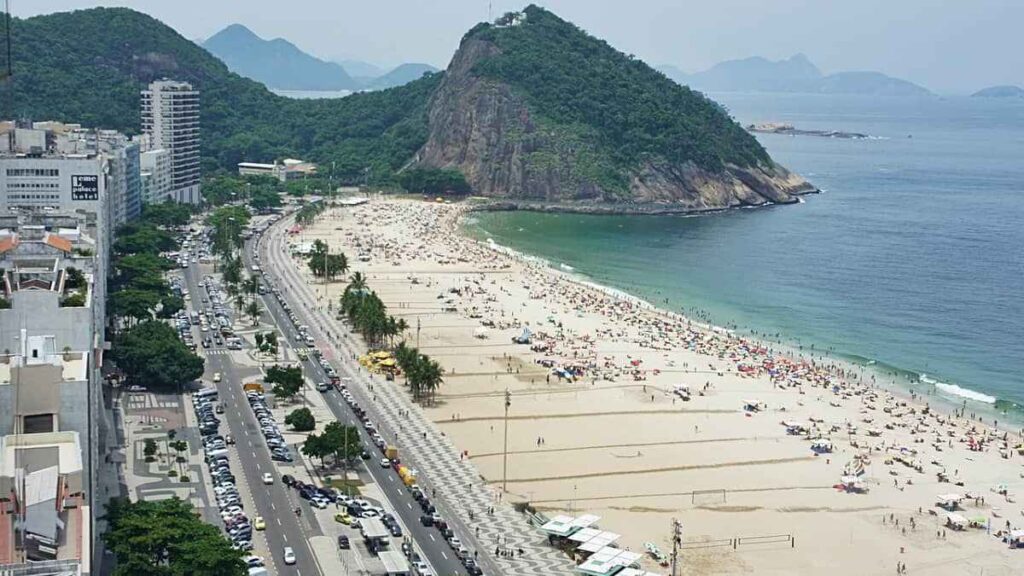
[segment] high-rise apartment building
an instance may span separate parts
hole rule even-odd
[[[171,166],[171,198],[177,202],[194,204],[200,202],[200,162],[199,93],[189,83],[164,79],[152,83],[141,94],[142,131],[148,136],[149,144],[148,150],[163,149],[169,152]]]

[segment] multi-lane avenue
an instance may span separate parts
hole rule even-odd
[[[293,493],[282,484],[260,432],[260,428],[242,390],[243,381],[260,375],[258,368],[237,365],[229,354],[209,352],[206,356],[206,373],[204,379],[211,382],[214,373],[223,375],[217,385],[220,401],[224,408],[223,416],[229,429],[221,432],[231,434],[236,442],[237,464],[241,466],[241,476],[236,469],[235,475],[248,486],[252,493],[253,510],[247,507],[246,512],[251,519],[261,515],[265,520],[268,528],[262,532],[266,540],[270,557],[265,559],[280,574],[294,574],[298,576],[315,576],[321,573],[307,540],[318,533],[311,530],[309,515],[297,516],[293,511],[299,504]],[[199,284],[200,274],[197,265],[184,270],[189,292],[193,295],[193,305],[204,292]],[[289,566],[284,563],[284,549],[287,545],[295,551],[296,564]],[[262,475],[267,472],[274,475],[275,483],[266,487],[262,481]],[[220,353],[225,349],[211,349]]]
[[[373,481],[377,483],[406,528],[423,557],[438,575],[467,574],[466,570],[437,529],[423,526],[420,521],[421,508],[393,469],[370,465],[366,468]],[[272,291],[263,297],[264,306],[281,333],[293,347],[301,348],[307,345],[300,340],[298,332]],[[352,409],[334,389],[324,394],[327,404],[338,421],[359,428],[364,446],[372,447],[371,441]],[[330,379],[311,354],[303,366],[305,375],[319,382],[325,382]],[[252,259],[252,250],[257,246],[257,240],[251,240],[245,250],[246,266],[251,267],[255,263]],[[343,363],[334,368],[351,379],[350,368]],[[485,574],[500,574],[496,568],[485,566]],[[390,442],[395,440],[385,428],[381,432]],[[302,316],[297,309],[296,314]]]

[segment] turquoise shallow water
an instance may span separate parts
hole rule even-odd
[[[831,129],[867,133],[878,139],[850,140],[766,135],[759,138],[775,159],[802,174],[825,191],[802,204],[691,217],[594,216],[521,213],[475,213],[465,224],[470,233],[540,257],[604,284],[621,289],[671,309],[782,340],[898,371],[918,389],[946,396],[950,402],[971,401],[1017,412],[1024,398],[1024,103],[961,98],[884,100],[825,96],[712,94],[742,122],[787,121],[801,128]]]

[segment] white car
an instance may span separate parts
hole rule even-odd
[[[221,382],[222,378],[222,376],[220,372],[216,372],[213,376],[213,382],[217,383]]]
[[[391,464],[390,460],[387,458],[382,458],[380,462],[381,467],[384,468],[388,468],[392,465]]]
[[[413,567],[415,572],[418,576],[434,576],[433,572],[430,569],[426,563],[419,561],[413,563]]]
[[[284,549],[284,563],[287,565],[294,565],[296,562],[296,557],[294,552],[292,548],[285,546]]]
[[[268,485],[272,485],[274,482],[274,478],[272,474],[268,472],[269,473],[263,473],[262,478],[263,484]]]

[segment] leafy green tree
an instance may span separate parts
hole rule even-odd
[[[216,209],[206,219],[207,224],[212,228],[211,233],[213,244],[213,251],[225,257],[231,256],[233,252],[241,247],[243,243],[242,232],[249,223],[250,217],[248,210],[240,206],[225,206]]]
[[[156,441],[152,438],[146,438],[144,441],[144,456],[148,457],[152,457],[156,455],[158,448]]]
[[[254,210],[261,211],[282,206],[282,201],[278,192],[271,188],[263,187],[259,187],[252,190],[250,196],[248,203]]]
[[[307,408],[303,407],[292,411],[285,417],[285,424],[292,427],[296,431],[309,431],[315,429],[315,419],[311,411]]]
[[[264,381],[269,384],[274,384],[272,392],[275,396],[287,399],[291,399],[300,391],[303,384],[303,380],[301,368],[297,367],[282,367],[278,365],[274,365],[267,369],[266,375]]]
[[[129,383],[145,385],[148,389],[163,390],[177,390],[184,384],[198,379],[203,374],[204,360],[191,352],[179,338],[175,330],[164,322],[153,320],[146,320],[119,333],[114,340],[110,355],[116,364],[125,374]]]
[[[168,252],[177,249],[177,243],[169,233],[144,223],[129,223],[118,229],[112,251],[117,255],[139,254],[143,253],[155,255],[161,252]]]
[[[86,294],[80,292],[69,295],[59,302],[61,307],[84,307],[86,304]]]
[[[144,204],[141,217],[142,221],[156,225],[171,228],[182,227],[188,225],[192,212],[191,206],[184,204],[179,204],[175,202],[165,202],[157,204]],[[204,197],[207,191],[204,188]]]
[[[129,318],[141,321],[152,318],[152,311],[159,302],[159,296],[150,291],[131,289],[125,289],[110,294],[108,301],[108,313],[121,318]]]
[[[200,516],[190,504],[175,497],[163,500],[148,500],[133,502],[123,498],[111,499],[106,508],[107,530],[102,536],[107,547],[117,560],[112,576],[246,576],[247,568],[242,559],[245,553],[234,549],[218,528],[201,520]]]
[[[399,184],[408,192],[431,195],[454,194],[464,195],[471,191],[470,187],[464,176],[460,171],[453,169],[441,169],[425,167],[417,167],[403,171],[398,178]]]
[[[87,282],[84,273],[80,270],[69,265],[65,270],[66,277],[64,285],[68,289],[77,289],[85,287]]]
[[[185,305],[184,300],[180,297],[170,294],[163,297],[160,302],[161,307],[158,313],[158,317],[164,319],[172,318],[175,314],[184,309]]]
[[[205,179],[202,185],[203,198],[206,203],[215,206],[220,206],[232,201],[242,199],[245,191],[245,182],[237,178],[230,176],[219,175],[214,177]]]
[[[326,467],[325,458],[333,453],[324,434],[308,434],[301,449],[301,453],[306,457],[319,459],[321,463],[321,467]]]

